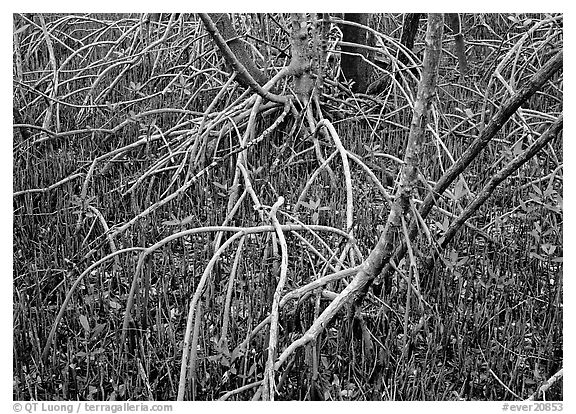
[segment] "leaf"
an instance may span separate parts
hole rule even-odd
[[[466,108],[465,111],[464,111],[468,118],[473,118],[474,115],[471,109],[470,108]]]
[[[332,385],[336,386],[337,387],[341,386],[340,385],[340,380],[337,374],[336,375],[335,373],[332,381]]]
[[[512,151],[514,156],[516,156],[520,155],[523,151],[523,141],[524,140],[520,139],[515,144]]]
[[[442,227],[444,231],[446,231],[448,230],[450,223],[448,218],[446,217],[445,216],[443,222]]]
[[[552,255],[555,251],[557,247],[556,245],[552,245],[548,243],[544,243],[546,244],[541,245],[542,250],[548,255]]]
[[[217,187],[224,191],[227,191],[228,190],[227,186],[221,184],[215,181],[212,183]]]
[[[465,257],[460,257],[457,263],[456,262],[456,266],[462,266],[468,262],[469,258],[468,256],[463,256]]]
[[[26,24],[24,25],[12,33],[15,35],[16,35],[28,29],[29,26],[30,28],[30,24]]]
[[[544,197],[547,198],[551,196],[556,192],[553,187],[554,181],[552,178],[551,180],[549,180],[548,184],[543,194]]]
[[[463,180],[461,179],[460,181],[459,179],[455,187],[454,193],[456,200],[460,200],[465,194],[466,196],[466,191],[465,189]]]
[[[533,192],[532,192],[528,195],[530,196],[532,200],[539,202],[543,201],[541,200],[541,196]]]
[[[82,326],[87,333],[90,332],[90,328],[88,320],[86,316],[81,314],[80,316],[79,314],[79,321]]]
[[[232,362],[236,360],[239,357],[243,356],[245,352],[241,347],[237,347],[232,351],[231,360]]]
[[[449,255],[450,259],[450,262],[453,264],[451,265],[456,265],[458,261],[458,252],[454,250],[452,250]]]
[[[312,220],[313,224],[318,224],[319,216],[319,215],[318,211],[314,211],[314,213],[312,215]]]
[[[226,367],[230,367],[230,362],[225,356],[221,355],[220,362],[221,365]]]
[[[343,390],[342,389],[341,394],[344,398],[348,398],[352,397],[353,393],[353,390]]]
[[[249,369],[248,373],[247,374],[248,377],[252,376],[256,370],[256,363],[253,363]]]
[[[93,335],[91,336],[96,337],[104,330],[104,329],[106,326],[106,324],[98,323],[94,329]]]
[[[90,385],[88,388],[88,390],[89,398],[91,399],[93,395],[97,393],[98,392],[98,388],[94,386]]]
[[[163,225],[172,226],[177,226],[182,224],[180,220],[176,219],[173,220],[165,221],[162,222]]]
[[[524,212],[528,212],[527,210],[527,206],[525,202],[521,199],[519,200],[519,204],[521,208]]]

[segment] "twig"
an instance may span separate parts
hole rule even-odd
[[[493,192],[497,186],[530,159],[549,142],[556,137],[563,127],[563,114],[561,114],[555,122],[527,149],[521,154],[516,157],[501,170],[490,178],[488,182],[473,201],[467,206],[457,219],[446,232],[441,247],[444,248],[450,242],[464,222],[474,214]]]
[[[426,218],[436,203],[438,195],[442,195],[449,186],[472,162],[488,144],[502,127],[512,116],[518,108],[539,90],[556,72],[562,68],[563,53],[561,49],[555,56],[544,64],[518,92],[505,101],[489,123],[455,163],[443,174],[434,187],[433,191],[428,194],[419,209],[422,219]],[[406,252],[406,244],[402,243],[395,251],[393,255],[394,261],[399,262]],[[409,230],[410,238],[415,237],[417,232],[417,221],[412,221]],[[382,278],[390,277],[392,268],[388,265],[382,272]]]
[[[47,192],[64,184],[67,182],[86,175],[83,173],[76,173],[65,178],[45,188],[41,188],[24,190],[18,191],[13,193],[13,197],[15,197],[27,194],[36,193],[42,193]]]

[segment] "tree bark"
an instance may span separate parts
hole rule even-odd
[[[261,86],[265,84],[268,80],[266,76],[258,67],[249,53],[243,42],[240,39],[229,17],[226,13],[208,13],[223,38],[236,57],[245,68],[254,80]],[[249,87],[240,76],[239,78],[240,83],[245,87]]]
[[[419,21],[422,13],[407,13],[404,19],[402,33],[400,43],[410,50],[414,49],[413,48],[415,39],[418,29]],[[399,57],[399,61],[405,65],[408,63],[408,59],[407,54],[401,53]]]
[[[200,13],[199,15],[204,24],[204,25],[216,44],[223,54],[225,59],[228,63],[237,73],[239,82],[244,86],[251,88],[262,97],[271,101],[284,104],[288,101],[288,97],[276,95],[263,88],[251,75],[245,65],[241,62],[236,54],[231,49],[228,43],[218,29],[210,16],[205,13]],[[248,60],[253,64],[255,62]]]
[[[467,71],[467,62],[465,48],[465,44],[461,24],[461,18],[460,14],[456,13],[450,13],[446,15],[447,24],[451,30],[454,34],[455,44],[455,53],[458,59],[458,67],[461,74],[465,75]]]
[[[419,22],[422,13],[406,13],[404,18],[400,43],[412,52],[416,35],[418,30]],[[370,85],[367,89],[367,93],[376,95],[384,91],[390,84],[390,79],[389,75],[384,75]],[[408,55],[400,51],[398,60],[401,67],[407,66],[409,62]],[[395,76],[396,80],[401,80],[401,72],[397,72]],[[411,69],[417,74],[416,67]]]
[[[290,65],[290,72],[294,77],[294,90],[303,107],[306,106],[312,92],[314,85],[314,80],[312,76],[312,61],[313,59],[312,52],[308,44],[308,36],[306,15],[302,13],[291,13],[291,34],[290,38],[292,54]]]
[[[366,49],[352,46],[342,46],[341,65],[342,74],[347,81],[353,81],[351,89],[354,92],[365,93],[370,83],[371,68],[369,63],[363,59],[369,59],[369,53]],[[369,45],[368,34],[365,30],[360,27],[344,24],[342,28],[343,38],[344,41],[363,45]],[[364,25],[368,24],[368,14],[364,13],[344,13],[344,20]]]

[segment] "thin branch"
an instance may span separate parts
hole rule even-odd
[[[67,182],[86,175],[83,173],[76,173],[65,178],[45,188],[40,188],[24,190],[18,191],[13,193],[13,197],[15,197],[27,194],[38,193],[44,193],[54,189],[66,183]]]

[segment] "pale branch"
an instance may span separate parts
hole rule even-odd
[[[348,157],[358,164],[366,173],[380,192],[384,198],[388,205],[392,205],[392,200],[390,195],[373,171],[358,157],[348,150],[347,153]]]
[[[204,288],[211,274],[213,268],[220,256],[235,240],[245,236],[247,233],[241,231],[236,233],[224,242],[214,254],[207,265],[197,285],[193,296],[190,302],[183,347],[182,354],[179,384],[178,388],[177,401],[183,401],[186,388],[187,378],[187,373],[191,367],[194,367],[196,360],[196,354],[193,350],[195,339],[192,335],[198,326],[198,313],[200,312],[201,298]],[[138,264],[140,268],[142,261],[143,254]],[[123,334],[125,331],[126,323],[127,319],[125,317],[125,327],[123,327]]]
[[[270,315],[271,318],[269,332],[268,355],[264,376],[263,389],[263,400],[274,401],[274,397],[276,390],[275,381],[274,362],[276,355],[276,350],[278,341],[279,321],[279,314],[281,295],[286,282],[288,266],[288,249],[285,237],[275,213],[284,202],[284,198],[280,196],[277,201],[272,207],[269,216],[276,233],[281,249],[281,259],[280,276],[274,293]]]
[[[259,380],[252,383],[247,384],[234,390],[230,391],[227,392],[218,399],[220,401],[224,401],[228,399],[230,397],[237,394],[251,389],[259,386],[262,384],[263,380]]]
[[[171,194],[156,202],[124,224],[111,230],[115,236],[125,231],[140,219],[147,216],[159,208],[177,197],[188,189],[210,170],[219,165],[226,159],[236,153],[240,153],[246,150],[252,146],[260,142],[268,136],[282,121],[291,107],[289,99],[285,105],[283,113],[278,118],[278,119],[257,138],[245,144],[241,145],[236,149],[225,156],[214,160],[208,165],[193,176]]]
[[[77,173],[69,176],[47,187],[43,188],[29,189],[25,190],[17,191],[13,193],[13,197],[15,197],[27,194],[38,193],[44,193],[52,190],[64,184],[77,178],[82,177],[86,174],[83,173]]]
[[[126,336],[126,332],[131,318],[131,312],[134,305],[134,300],[139,287],[140,279],[140,275],[143,271],[146,258],[160,248],[170,242],[178,239],[187,236],[209,232],[236,232],[236,235],[241,234],[245,235],[272,232],[276,230],[273,225],[266,226],[246,227],[224,226],[215,226],[195,228],[181,231],[170,235],[164,238],[147,248],[140,248],[142,251],[133,277],[130,291],[128,295],[124,316],[121,338],[120,344],[124,344]],[[307,230],[312,229],[316,231],[324,231],[331,232],[346,238],[350,238],[348,234],[342,230],[331,227],[316,225],[310,225],[306,226],[290,224],[288,225],[281,225],[280,227],[284,232],[288,231]]]
[[[533,76],[527,84],[505,102],[486,127],[461,156],[446,172],[438,181],[434,188],[434,192],[429,194],[425,199],[420,209],[421,215],[425,218],[434,203],[435,195],[443,193],[454,180],[477,157],[481,150],[485,148],[490,141],[502,127],[507,120],[513,115],[516,110],[542,87],[562,66],[564,52],[560,51],[537,72]]]
[[[563,376],[563,368],[562,368],[540,386],[536,392],[526,399],[526,401],[533,401],[537,399],[540,395],[541,394],[545,393],[551,387],[559,380],[564,377]]]
[[[348,161],[348,154],[341,141],[334,127],[330,121],[326,119],[322,119],[316,126],[316,134],[322,126],[329,131],[329,135],[332,139],[341,157],[345,179],[346,195],[346,231],[351,231],[353,223],[353,202],[352,183],[349,164]]]
[[[227,339],[229,322],[233,291],[235,280],[238,273],[239,265],[240,260],[242,256],[242,251],[244,246],[245,238],[241,238],[238,244],[232,268],[227,285],[226,292],[225,302],[224,307],[224,312],[222,320],[221,335],[218,343],[220,347],[227,346]],[[218,233],[220,235],[224,233]]]
[[[516,171],[552,140],[554,140],[563,127],[563,115],[560,115],[556,121],[536,140],[524,152],[520,154],[511,161],[502,169],[492,176],[488,182],[471,202],[466,207],[462,212],[449,227],[445,233],[438,249],[433,251],[426,261],[426,267],[431,268],[439,256],[441,250],[445,249],[455,236],[461,227],[466,224],[468,219],[473,216],[491,195],[498,186],[513,173]]]

